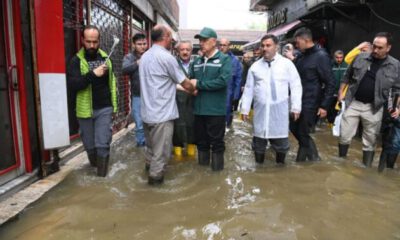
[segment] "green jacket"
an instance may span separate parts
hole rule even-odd
[[[332,65],[332,70],[336,81],[335,86],[336,91],[335,93],[336,95],[338,91],[341,83],[341,81],[348,67],[347,63],[343,61],[340,65],[335,62]]]
[[[190,68],[190,77],[198,80],[196,87],[198,89],[198,93],[194,100],[194,114],[197,115],[226,116],[226,107],[227,87],[229,79],[232,77],[231,60],[229,56],[219,51],[205,63],[205,57],[197,57],[191,65]]]
[[[76,114],[78,118],[88,118],[92,117],[93,112],[92,103],[92,89],[90,84],[88,87],[84,89],[77,92],[76,103]],[[112,69],[112,64],[110,60],[107,60],[106,65],[107,63],[109,75],[109,86],[111,94],[111,100],[113,108],[113,113],[117,112],[118,107],[117,106],[117,94],[116,79]],[[77,56],[80,60],[80,70],[82,75],[86,75],[90,71],[88,63],[85,58],[84,49],[82,48],[77,54]],[[103,50],[99,49],[99,54],[106,59],[107,55]]]

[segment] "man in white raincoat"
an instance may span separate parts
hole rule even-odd
[[[300,77],[294,64],[288,59],[283,57],[277,53],[278,49],[278,40],[276,36],[267,33],[261,40],[261,48],[263,52],[263,57],[254,63],[249,70],[246,83],[241,102],[241,111],[244,120],[247,120],[252,101],[254,101],[254,116],[253,120],[254,132],[252,147],[255,153],[255,159],[257,163],[263,163],[265,152],[268,140],[276,153],[276,162],[279,164],[284,164],[286,154],[289,149],[289,142],[288,138],[289,130],[289,89],[290,91],[290,108],[291,116],[295,121],[299,118],[301,110],[302,89]]]

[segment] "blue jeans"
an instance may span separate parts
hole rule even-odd
[[[141,108],[140,104],[141,104],[140,96],[133,96],[132,99],[132,116],[134,120],[135,124],[135,133],[137,145],[144,145],[145,141],[144,131],[143,124],[141,116]]]

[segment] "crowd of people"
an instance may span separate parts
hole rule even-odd
[[[366,167],[371,167],[378,137],[382,136],[382,149],[378,169],[393,168],[400,146],[399,96],[400,82],[400,62],[389,54],[393,40],[389,33],[383,32],[376,34],[372,43],[363,42],[346,55],[339,49],[331,57],[326,50],[314,43],[311,30],[303,27],[297,30],[294,35],[295,44],[287,44],[281,49],[281,44],[276,36],[267,34],[261,38],[260,45],[252,54],[245,52],[241,60],[231,52],[229,39],[219,38],[215,30],[206,27],[193,37],[199,40],[200,54],[192,59],[193,46],[190,41],[179,41],[175,47],[176,55],[172,54],[172,31],[164,25],[156,25],[151,32],[152,47],[148,47],[146,34],[138,33],[132,37],[132,51],[123,58],[122,73],[130,77],[132,104],[131,110],[135,125],[136,146],[143,149],[149,185],[163,184],[166,167],[172,154],[195,156],[197,151],[198,164],[211,167],[212,171],[220,171],[224,169],[225,133],[232,127],[233,111],[240,111],[243,121],[249,121],[252,111],[253,134],[252,147],[256,164],[264,163],[267,144],[276,152],[276,164],[284,164],[289,147],[289,131],[299,143],[296,162],[321,161],[317,145],[310,134],[319,119],[325,119],[331,127],[342,105],[344,109],[341,120],[338,148],[338,157],[346,157],[352,139],[361,123],[362,127],[363,163]],[[80,126],[80,134],[91,165],[97,168],[97,176],[106,177],[110,152],[112,117],[117,110],[116,82],[111,63],[104,51],[100,49],[100,30],[94,26],[86,26],[82,32],[83,47],[70,62],[67,75],[68,87],[76,92],[76,113]]]

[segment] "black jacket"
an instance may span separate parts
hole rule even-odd
[[[332,71],[330,58],[326,51],[313,45],[313,47],[308,49],[302,54],[296,58],[295,63],[301,79],[303,89],[302,104],[302,109],[313,109],[322,108],[326,110],[328,109],[331,103],[335,89],[335,79]]]

